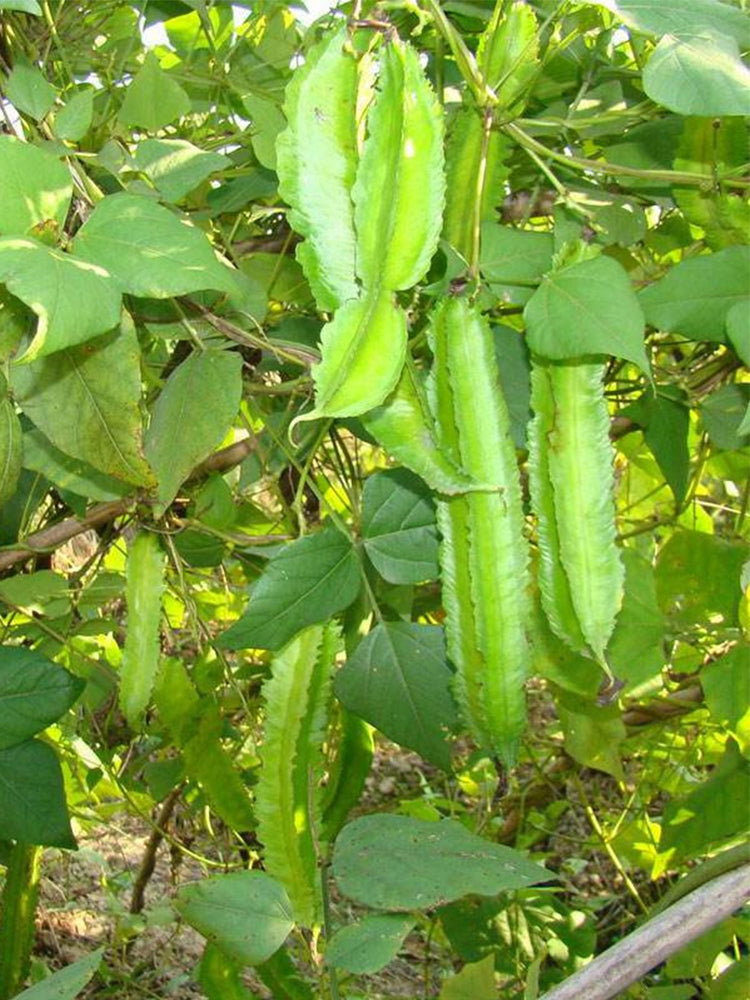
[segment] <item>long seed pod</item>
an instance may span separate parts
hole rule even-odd
[[[330,311],[359,294],[355,273],[355,236],[351,193],[357,169],[356,109],[358,86],[358,67],[354,54],[346,48],[347,30],[342,27],[310,50],[303,66],[296,71],[287,90],[284,111],[289,125],[277,141],[277,165],[280,195],[290,204],[289,223],[307,239],[297,249],[297,254],[320,309]]]
[[[332,625],[311,627],[298,634],[273,660],[271,676],[263,688],[266,707],[265,733],[261,750],[262,766],[256,792],[259,840],[263,843],[266,871],[284,884],[292,904],[297,922],[308,927],[319,926],[321,918],[321,906],[318,865],[322,827],[321,793],[319,783],[323,763],[322,748],[328,721],[332,666],[339,642],[338,633]]]
[[[609,675],[606,650],[624,594],[624,568],[616,543],[612,446],[609,439],[609,417],[602,384],[603,364],[596,362],[553,363],[535,359],[532,368],[532,406],[535,415],[530,427],[529,464],[532,505],[538,519],[540,558],[539,574],[542,603],[552,630],[575,650],[592,655]]]
[[[526,719],[524,685],[528,655],[527,629],[529,624],[528,559],[519,477],[507,408],[501,391],[489,325],[479,312],[463,298],[444,301],[433,318],[431,333],[434,361],[432,402],[442,443],[452,458],[477,480],[495,485],[493,492],[473,493],[438,502],[438,522],[442,536],[440,555],[449,654],[457,670],[455,690],[464,718],[476,740],[508,766],[513,766]]]
[[[165,586],[165,557],[156,534],[142,530],[136,536],[128,550],[126,578],[127,630],[121,663],[119,700],[122,711],[131,727],[137,726],[150,700],[159,664],[160,652],[159,634],[161,613],[161,601]]]
[[[350,712],[339,702],[338,711],[339,715],[338,738],[335,748],[335,759],[329,763],[329,775],[322,803],[322,841],[332,843],[347,819],[349,813],[359,800],[371,767],[374,750],[373,727],[362,719]]]

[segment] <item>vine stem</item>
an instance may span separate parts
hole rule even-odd
[[[42,848],[17,841],[10,849],[5,884],[2,895],[2,917],[0,921],[0,1000],[9,1000],[22,990],[28,974],[34,938],[34,923],[39,890]]]
[[[596,958],[584,968],[544,995],[540,1000],[610,1000],[680,949],[728,917],[750,897],[750,863],[716,878],[687,895]]]

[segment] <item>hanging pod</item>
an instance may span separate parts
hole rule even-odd
[[[609,416],[603,389],[603,364],[597,361],[548,362],[533,358],[531,403],[534,414],[529,433],[529,471],[532,506],[538,520],[539,561],[539,582],[543,608],[553,631],[575,651],[592,656],[610,676],[605,652],[623,599],[624,569],[616,543],[613,464],[613,450],[609,438]]]
[[[528,548],[525,536],[520,483],[507,406],[502,394],[489,324],[466,299],[450,298],[439,306],[431,323],[431,342],[434,358],[431,386],[431,401],[441,444],[452,460],[477,481],[493,485],[491,490],[441,499],[438,503],[438,525],[441,533],[440,562],[449,656],[456,667],[454,690],[466,724],[476,741],[508,766],[514,765],[526,718],[524,683],[527,668],[530,603],[528,589]]]

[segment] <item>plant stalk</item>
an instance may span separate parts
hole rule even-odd
[[[34,940],[35,916],[39,890],[42,848],[38,846],[17,842],[11,846],[4,888],[2,894],[2,909],[0,919],[0,1000],[10,1000],[22,990],[28,975]]]

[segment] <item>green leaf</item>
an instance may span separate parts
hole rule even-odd
[[[0,10],[9,10],[27,13],[38,16],[42,16],[42,11],[37,0],[0,0]]]
[[[214,172],[225,169],[231,165],[231,161],[222,154],[200,149],[188,141],[169,139],[146,139],[138,144],[133,159],[135,166],[147,176],[167,201],[176,202],[180,200]]]
[[[529,348],[543,357],[554,360],[565,360],[593,354],[609,354],[632,361],[648,374],[649,366],[643,343],[644,327],[643,313],[624,269],[614,260],[604,255],[567,266],[548,274],[527,304],[524,311]]]
[[[630,418],[643,427],[645,440],[672,491],[677,504],[681,504],[685,497],[689,478],[690,456],[688,444],[690,421],[689,405],[685,394],[675,386],[655,386],[656,393],[649,389],[633,404],[621,411],[622,415]]]
[[[439,1000],[494,1000],[497,994],[495,983],[494,955],[490,954],[477,963],[467,963],[457,975],[446,978],[443,982]]]
[[[120,329],[87,343],[12,369],[10,381],[19,406],[53,444],[71,457],[81,459],[100,471],[137,486],[153,485],[153,476],[143,457],[141,419],[139,407],[141,391],[140,354],[135,328],[128,315],[124,313]]]
[[[646,94],[654,101],[681,115],[713,116],[750,114],[750,71],[740,59],[740,48],[736,41],[721,35],[713,35],[707,30],[690,35],[682,34],[679,38],[668,34],[661,39],[643,71],[643,84]]]
[[[365,289],[406,289],[417,283],[424,275],[437,246],[441,228],[445,193],[442,110],[420,65],[418,53],[412,46],[396,38],[380,52],[380,69],[375,96],[367,118],[367,131],[353,192],[357,238],[356,259],[357,273]]]
[[[750,976],[750,957],[743,956],[728,967],[715,979],[711,982],[707,996],[709,1000],[742,1000],[742,995]],[[691,1000],[690,994],[684,1000]],[[17,1000],[24,1000],[20,996]]]
[[[615,705],[603,707],[570,692],[560,689],[555,692],[555,701],[564,735],[565,750],[572,758],[584,767],[590,767],[612,775],[621,780],[625,779],[618,746],[626,739],[626,732],[619,707]]]
[[[359,903],[379,909],[408,910],[424,910],[471,893],[491,895],[546,881],[554,876],[548,870],[528,860],[523,853],[477,837],[456,821],[427,822],[400,815],[380,813],[362,817],[345,826],[336,842],[333,861],[333,873],[340,891]]]
[[[712,254],[686,259],[670,269],[664,277],[641,291],[639,297],[648,323],[658,329],[681,334],[689,339],[726,342],[726,319],[730,309],[740,301],[746,307],[748,299],[747,274],[750,269],[750,246],[733,246]]]
[[[210,941],[206,945],[197,970],[197,978],[201,988],[205,994],[207,1000],[252,1000],[252,996],[243,984],[241,977],[241,966]]]
[[[512,328],[501,324],[493,324],[492,329],[495,352],[503,395],[507,404],[510,421],[510,431],[515,447],[519,449],[527,449],[527,426],[532,416],[530,404],[530,360],[525,338]]]
[[[270,170],[275,170],[277,166],[276,143],[279,135],[285,127],[286,120],[279,105],[274,101],[266,99],[256,94],[250,93],[242,96],[242,103],[251,120],[250,136],[253,150],[260,164]]]
[[[82,343],[115,327],[120,320],[121,294],[118,285],[104,268],[75,258],[32,239],[0,238],[0,280],[39,317],[36,333],[21,360],[27,361]]]
[[[361,579],[359,561],[349,539],[335,528],[329,527],[285,546],[269,563],[265,571],[252,590],[249,603],[242,618],[220,637],[220,645],[227,649],[261,648],[276,650],[281,648],[302,628],[325,620],[350,605],[359,593]]]
[[[31,739],[0,751],[0,838],[7,840],[17,840],[29,844],[75,849],[76,843],[71,830],[66,805],[62,774],[58,760],[52,748],[41,740]]]
[[[481,272],[493,291],[501,301],[525,304],[531,296],[533,290],[541,281],[543,276],[552,266],[554,239],[551,233],[538,233],[521,230],[492,221],[486,221],[482,227],[480,262]]]
[[[717,448],[730,450],[745,447],[750,441],[748,434],[740,434],[740,428],[745,414],[750,403],[750,385],[742,383],[732,383],[720,387],[710,394],[702,403],[700,409],[701,419],[711,441]]]
[[[660,37],[669,34],[679,37],[684,34],[688,36],[706,29],[714,34],[734,37],[739,44],[750,44],[750,28],[745,13],[728,3],[717,0],[591,0],[610,9],[614,9],[621,20],[631,28]]]
[[[287,90],[284,110],[289,126],[279,137],[277,144],[277,165],[280,195],[291,207],[288,223],[307,239],[296,251],[320,309],[330,311],[359,294],[355,276],[355,237],[351,194],[357,167],[356,105],[357,97],[357,63],[352,53],[344,48],[347,38],[346,29],[342,27],[310,50],[302,67],[297,69]],[[317,169],[322,162],[326,164],[326,170]]]
[[[56,112],[53,124],[54,134],[61,139],[74,142],[80,141],[87,133],[92,123],[93,113],[94,90],[90,88],[77,89],[68,100],[63,108]]]
[[[16,1000],[74,1000],[93,977],[99,967],[103,957],[104,949],[100,948],[76,962],[54,973],[17,995]],[[0,0],[0,9],[3,1]]]
[[[65,221],[73,190],[71,176],[66,166],[47,150],[30,144],[8,135],[0,135],[0,184],[3,194],[0,204],[0,232],[1,236],[24,235],[35,226],[51,219],[60,231]]]
[[[15,64],[4,85],[5,95],[16,108],[20,112],[29,116],[37,121],[41,121],[51,109],[57,96],[57,91],[45,78],[37,67],[19,59]]]
[[[208,349],[192,353],[171,375],[156,402],[145,438],[145,455],[158,480],[156,516],[160,516],[173,500],[182,484],[194,467],[207,457],[224,438],[238,412],[242,394],[242,356],[235,352]]]
[[[719,615],[724,623],[731,626],[738,623],[738,606],[741,595],[740,576],[746,553],[744,546],[731,543],[717,537],[696,531],[679,530],[674,533],[660,549],[656,563],[656,583],[658,600],[663,611],[672,617],[679,628],[704,621]]]
[[[26,574],[17,574],[0,580],[0,598],[26,611],[57,618],[70,610],[67,580],[61,575],[50,570],[40,570]]]
[[[71,492],[95,501],[109,501],[119,499],[127,494],[128,486],[96,470],[84,461],[70,457],[52,444],[39,429],[34,428],[23,435],[23,467],[39,473],[62,490]]]
[[[382,292],[378,295],[347,302],[337,311],[333,320],[325,325],[321,333],[321,362],[312,368],[316,389],[316,406],[305,418],[356,416],[378,406],[396,386],[405,361],[407,346],[406,316],[401,308],[396,305],[390,292]]]
[[[743,302],[739,302],[730,307],[726,315],[726,328],[729,341],[737,354],[746,366],[750,367],[750,300]]]
[[[8,399],[1,399],[0,404],[0,506],[6,503],[14,494],[17,487],[22,465],[22,434],[20,422],[13,406]]]
[[[362,425],[388,453],[422,478],[433,489],[448,496],[477,488],[478,484],[470,477],[461,472],[438,442],[435,423],[429,408],[420,376],[407,355],[406,363],[395,389],[382,404],[362,415]]]
[[[419,583],[437,578],[437,533],[434,504],[428,491],[417,476],[405,469],[395,469],[374,474],[366,480],[362,500],[362,535],[366,552],[380,574],[388,581],[395,584]]]
[[[728,728],[735,737],[743,753],[747,756],[750,749],[750,672],[747,667],[750,660],[750,646],[741,642],[729,652],[701,669],[700,680],[705,696],[706,703],[713,717]]]
[[[23,647],[0,646],[0,750],[16,745],[35,735],[60,718],[73,704],[83,691],[84,682],[37,652]]]
[[[450,747],[446,739],[456,723],[456,708],[450,691],[451,671],[446,658],[444,635],[441,628],[409,622],[382,622],[360,642],[335,679],[335,693],[346,707],[376,727],[391,740],[418,752],[426,759],[446,770],[450,770]]]
[[[406,937],[414,927],[416,922],[413,917],[396,914],[377,914],[368,916],[357,923],[343,927],[334,934],[326,948],[325,957],[326,963],[354,974],[372,974],[379,971],[391,962],[397,955]]]
[[[185,90],[161,68],[158,57],[152,52],[148,52],[141,68],[127,87],[123,102],[118,113],[118,118],[125,126],[133,128],[143,128],[149,131],[157,131],[180,117],[189,113],[191,109],[191,102]]]
[[[750,816],[747,809],[747,797],[750,784],[750,762],[741,756],[735,743],[730,740],[723,758],[706,779],[685,797],[671,800],[664,809],[662,831],[659,847],[661,852],[669,855],[671,861],[686,858],[693,858],[704,852],[713,844],[724,839],[746,833],[750,827]]]
[[[255,870],[214,876],[183,887],[178,891],[174,906],[185,921],[233,958],[244,964],[256,965],[265,961],[281,946],[294,925],[289,900],[282,886],[265,873]]]
[[[212,289],[237,293],[238,285],[234,272],[220,262],[202,231],[181,221],[179,217],[150,198],[122,192],[105,197],[95,208],[73,241],[74,252],[81,259],[105,268],[119,284],[123,291],[142,297],[165,298],[185,294],[204,289]]]

